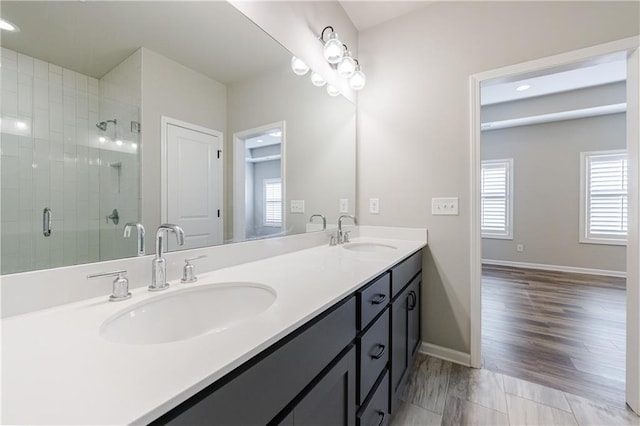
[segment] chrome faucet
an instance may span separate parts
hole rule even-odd
[[[345,241],[344,234],[342,230],[342,221],[345,217],[346,218],[352,219],[354,225],[357,225],[357,220],[355,216],[351,215],[341,215],[338,220],[337,244],[343,244]]]
[[[163,237],[165,230],[168,234],[169,231],[176,233],[177,243],[180,245],[184,245],[184,231],[180,226],[171,224],[163,224],[158,227],[156,234],[156,254],[152,262],[152,281],[148,288],[149,291],[158,291],[166,289],[170,286],[169,285],[166,280],[166,261],[163,257]]]
[[[136,223],[130,222],[132,223],[128,223],[124,226],[123,235],[124,238],[130,238],[131,233],[131,229],[135,227],[137,231],[138,240],[137,245],[137,256],[145,256],[145,230],[144,226],[140,223]]]
[[[322,229],[323,231],[326,230],[326,219],[324,215],[320,214],[312,214],[309,219],[309,223],[312,223],[314,218],[317,217],[321,218],[323,223],[323,227]]]

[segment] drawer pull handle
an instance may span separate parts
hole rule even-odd
[[[371,359],[380,359],[383,355],[386,349],[386,346],[381,344],[379,344],[377,345],[379,349],[377,353],[372,355],[370,355]]]
[[[383,411],[378,411],[378,415],[380,419],[380,420],[377,426],[381,426],[383,425],[386,413]]]
[[[371,300],[371,304],[376,305],[381,304],[385,301],[387,296],[384,294],[377,294],[375,298]]]
[[[413,290],[409,292],[408,296],[410,299],[408,303],[408,310],[410,311],[414,310],[417,305],[417,297],[415,291],[414,292]]]

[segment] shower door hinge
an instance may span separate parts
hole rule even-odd
[[[221,214],[220,209],[218,209],[217,212],[217,217],[220,218]]]
[[[140,122],[135,121],[131,121],[131,133],[140,133],[141,131],[141,126]]]
[[[221,152],[222,152],[221,150],[217,150],[217,158],[220,159]]]

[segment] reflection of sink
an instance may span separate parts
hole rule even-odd
[[[384,252],[397,249],[397,247],[390,245],[377,243],[365,242],[358,242],[356,243],[348,243],[343,245],[343,248],[349,250],[357,252],[377,253]]]
[[[271,288],[262,284],[240,282],[236,283],[223,283],[196,287],[158,296],[121,311],[103,323],[100,329],[101,336],[110,341],[129,344],[148,344],[172,342],[192,338],[206,333],[223,331],[234,324],[259,314],[273,304],[276,298],[276,292]]]

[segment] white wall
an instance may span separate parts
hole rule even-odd
[[[367,87],[359,95],[358,119],[358,201],[361,222],[368,225],[391,225],[429,228],[429,246],[424,257],[424,275],[422,341],[467,353],[470,349],[470,179],[469,78],[471,74],[639,34],[639,3],[629,2],[436,2],[420,10],[359,33],[359,56],[367,66]],[[460,216],[430,216],[431,198],[439,196],[460,196]],[[380,215],[368,215],[366,207],[370,197],[380,197]]]
[[[148,253],[154,253],[155,229],[160,225],[161,193],[160,167],[161,159],[161,117],[162,115],[222,132],[226,136],[226,104],[227,98],[226,87],[222,84],[146,48],[142,48],[142,106],[141,110],[142,134],[142,169],[141,174],[143,199],[142,204],[142,222],[148,230],[146,244]]]
[[[325,88],[314,87],[307,76],[295,76],[287,64],[252,80],[228,86],[228,124],[229,134],[225,141],[225,152],[232,152],[232,137],[235,133],[284,120],[286,124],[283,149],[285,169],[284,179],[286,200],[305,200],[305,214],[290,214],[289,206],[285,206],[286,234],[305,232],[310,214],[318,213],[326,215],[329,223],[337,223],[340,197],[349,199],[351,213],[355,213],[355,105],[342,96],[328,97]],[[225,239],[230,239],[233,228],[232,217],[233,158],[227,154],[225,164],[226,189],[225,206],[226,215],[225,228]],[[264,107],[264,99],[268,100],[269,108]]]

